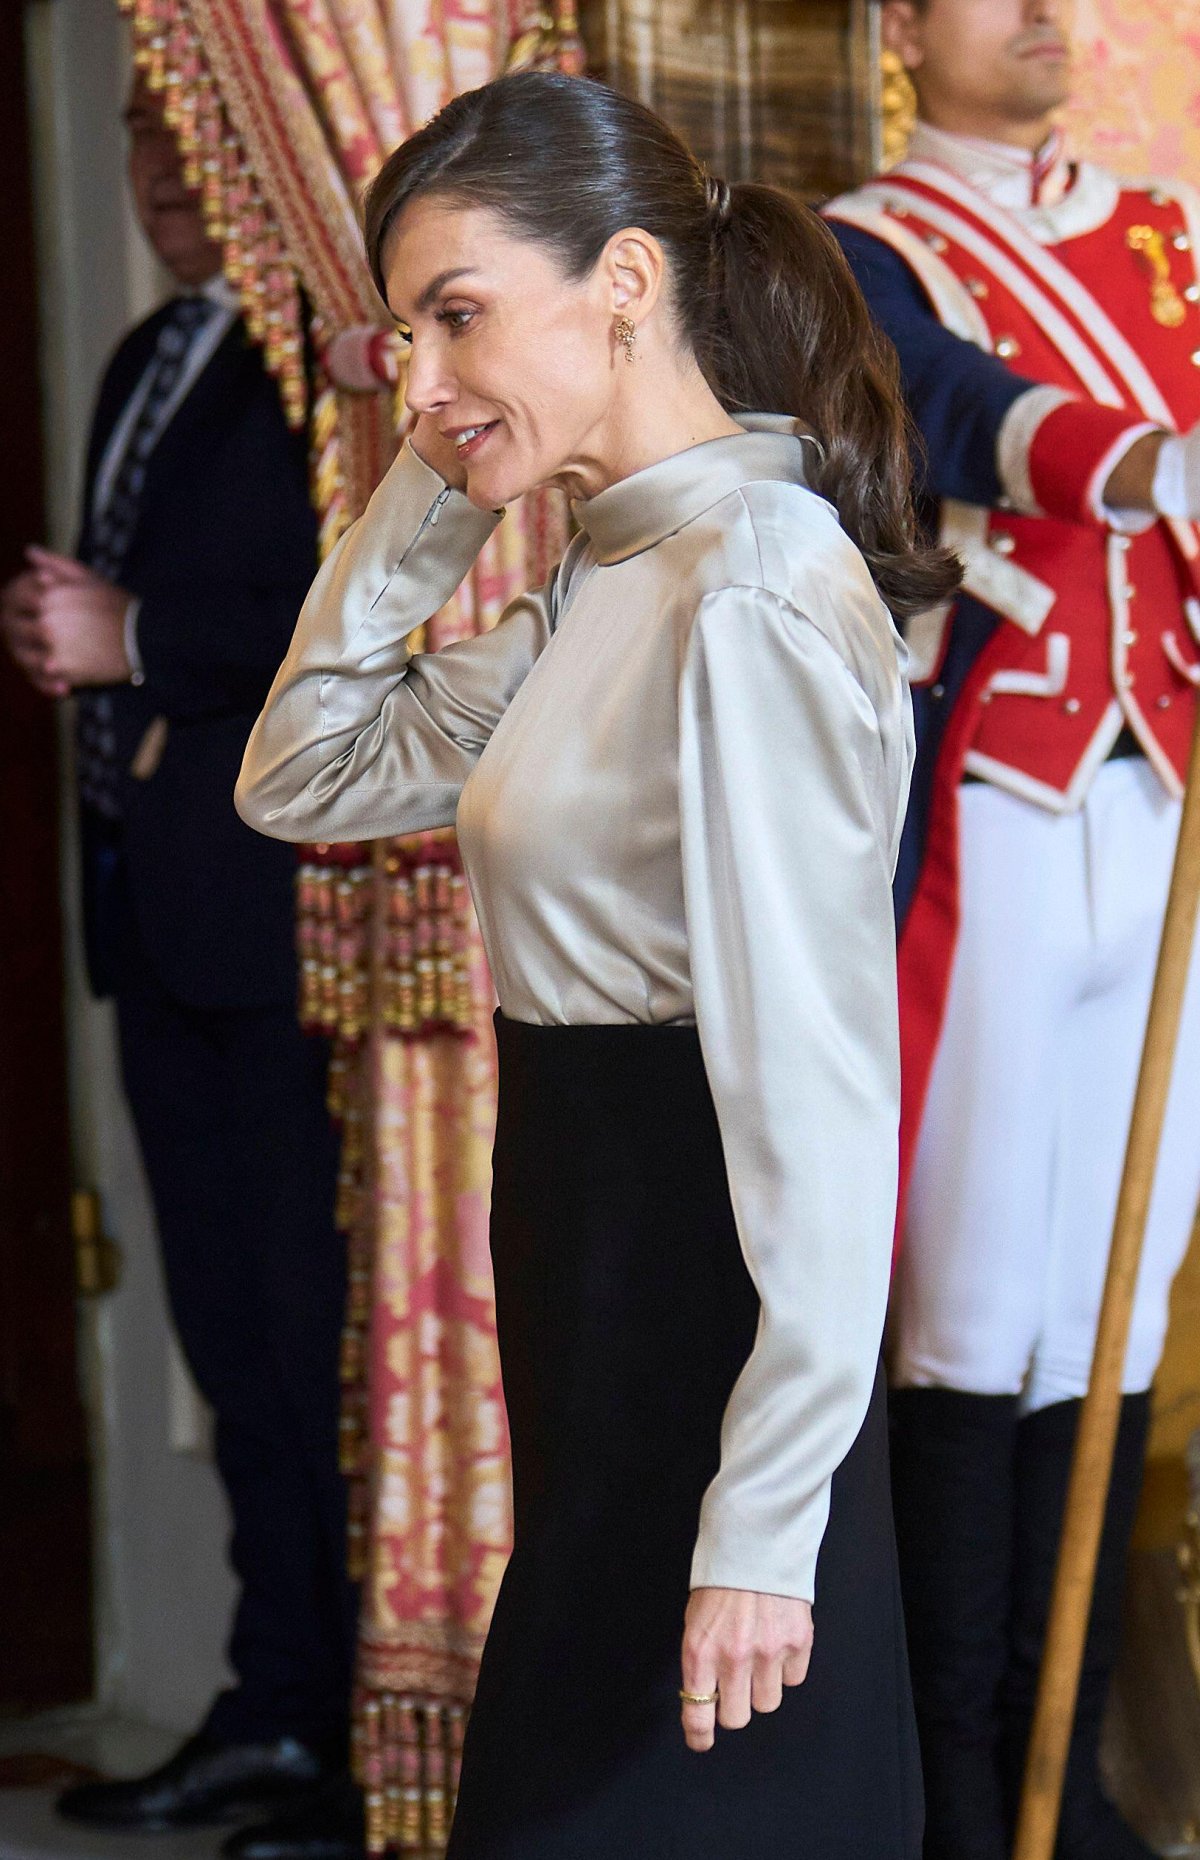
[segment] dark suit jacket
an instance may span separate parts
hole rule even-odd
[[[135,534],[120,580],[142,603],[137,627],[145,684],[112,687],[124,822],[115,861],[84,810],[85,918],[89,968],[96,993],[112,990],[121,909],[132,908],[141,942],[167,990],[190,1006],[231,1009],[288,1001],[295,991],[293,920],[294,850],[253,834],[234,813],[233,790],[247,736],[283,656],[316,566],[316,519],[309,500],[305,437],[286,428],[277,391],[239,320],[210,360],[151,453]],[[153,351],[161,311],[136,328],[120,346],[102,382],[89,448],[81,555],[87,556],[93,486],[104,448]],[[155,773],[141,781],[127,771],[147,727],[156,716],[167,720],[166,747]]]

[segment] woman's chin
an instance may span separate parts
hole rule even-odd
[[[470,475],[464,492],[467,498],[477,509],[491,514],[503,508],[508,499],[496,496],[487,484],[476,482]]]
[[[513,503],[536,487],[535,483],[518,482],[515,475],[490,471],[482,467],[477,472],[468,468],[465,495],[479,509],[490,512],[498,511]]]

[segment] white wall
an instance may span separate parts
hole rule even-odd
[[[64,910],[67,929],[69,1054],[76,1184],[100,1191],[107,1230],[121,1248],[122,1276],[116,1292],[81,1306],[81,1361],[93,1447],[98,1693],[102,1703],[126,1715],[189,1731],[226,1677],[222,1652],[234,1590],[223,1553],[229,1524],[222,1494],[205,1448],[203,1419],[179,1363],[165,1311],[153,1224],[135,1143],[119,1087],[111,1009],[90,999],[83,978],[69,768],[69,732],[64,718]],[[38,0],[29,10],[28,69],[36,180],[43,341],[41,354],[51,546],[70,550],[78,519],[80,477],[92,400],[105,361],[122,334],[162,297],[161,279],[131,215],[124,183],[124,140],[120,114],[128,82],[128,33],[111,0]],[[192,1451],[179,1451],[171,1441],[191,1441]]]

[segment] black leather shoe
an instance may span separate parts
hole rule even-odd
[[[150,1774],[132,1779],[86,1784],[66,1791],[57,1802],[58,1813],[69,1820],[95,1827],[160,1831],[188,1825],[212,1825],[268,1813],[313,1792],[327,1773],[318,1754],[293,1737],[260,1743],[229,1743],[202,1731],[186,1741],[173,1757]]]
[[[223,1860],[365,1860],[363,1795],[348,1779],[342,1778],[326,1786],[308,1803],[263,1824],[242,1828],[227,1838],[220,1849]]]

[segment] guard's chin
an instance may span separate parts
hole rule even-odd
[[[1036,74],[1035,82],[1024,84],[1020,101],[1030,120],[1038,119],[1050,111],[1059,109],[1069,101],[1072,89],[1072,66],[1068,62],[1049,64]]]
[[[1072,90],[1072,73],[1069,62],[1057,68],[1047,88],[1046,108],[1057,109],[1063,107],[1069,102]]]

